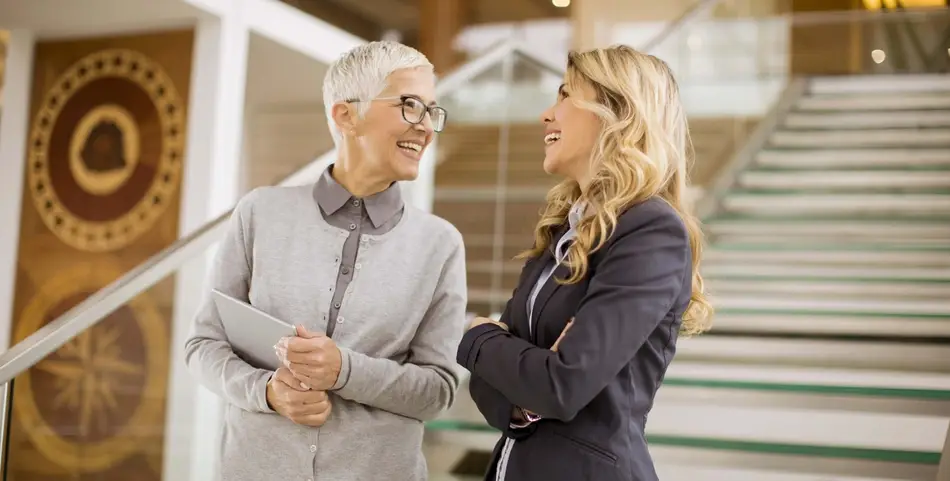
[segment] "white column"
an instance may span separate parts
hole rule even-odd
[[[243,125],[249,34],[243,15],[243,0],[231,2],[231,9],[220,18],[204,18],[197,25],[192,64],[191,92],[189,104],[188,137],[183,183],[180,236],[186,235],[233,207],[237,201],[240,191]],[[163,479],[171,481],[202,481],[216,478],[223,407],[221,399],[199,386],[187,371],[183,361],[183,347],[195,315],[207,289],[206,282],[214,248],[203,257],[191,261],[180,270],[176,279],[168,408],[167,413]]]
[[[0,353],[9,348],[13,317],[12,309],[15,292],[18,247],[27,141],[29,129],[29,111],[33,68],[34,38],[32,32],[25,30],[13,30],[10,34],[7,52],[3,93],[3,105],[0,111],[0,225],[5,226],[0,232]]]

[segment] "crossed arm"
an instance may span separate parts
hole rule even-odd
[[[667,315],[686,284],[691,264],[688,239],[685,228],[674,211],[661,209],[646,209],[619,223],[615,235],[588,284],[588,289],[575,314],[576,322],[563,337],[556,352],[536,346],[492,324],[482,324],[471,329],[464,335],[456,360],[472,372],[472,396],[492,426],[507,432],[511,409],[519,405],[546,418],[569,421],[617,376],[622,368],[627,365]]]

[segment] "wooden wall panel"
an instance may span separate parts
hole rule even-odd
[[[12,339],[18,342],[177,239],[193,34],[190,30],[133,36],[44,42],[36,46],[23,208],[21,220]],[[15,380],[9,478],[16,481],[79,480],[160,480],[174,280],[166,279],[76,338]]]

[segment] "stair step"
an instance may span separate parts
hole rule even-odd
[[[713,332],[720,334],[737,333],[766,335],[779,334],[803,336],[847,336],[905,338],[937,338],[945,340],[950,338],[950,320],[938,317],[880,316],[869,316],[862,314],[818,314],[811,312],[788,312],[733,309],[717,304],[712,326]]]
[[[848,110],[857,111],[950,109],[950,91],[937,91],[935,92],[913,92],[896,95],[881,95],[877,92],[850,94],[809,95],[798,100],[795,106],[798,111],[835,111]]]
[[[769,388],[778,387],[790,392],[820,391],[831,388],[855,390],[854,394],[865,396],[898,397],[903,398],[939,398],[950,399],[950,375],[933,373],[913,373],[885,370],[866,370],[717,363],[697,363],[675,359],[671,364],[667,374],[668,384],[674,386],[696,385],[704,383],[722,383],[722,387],[753,391],[759,387]]]
[[[795,169],[878,168],[892,168],[939,167],[950,168],[950,149],[940,149],[893,148],[885,149],[765,149],[756,156],[756,164],[760,166]]]
[[[874,282],[837,279],[826,280],[818,279],[789,279],[783,276],[779,278],[738,278],[707,275],[705,279],[708,289],[715,295],[733,296],[745,294],[752,295],[778,295],[783,294],[791,298],[815,298],[840,297],[880,299],[950,299],[950,278],[944,279],[948,282],[925,282],[915,281],[893,282],[880,281]]]
[[[662,457],[655,462],[658,479],[665,481],[694,481],[698,480],[707,481],[914,481],[914,477],[907,476],[882,478],[848,474],[830,474],[822,473],[816,474],[785,472],[764,468],[746,467],[689,466],[672,462],[666,463]],[[462,478],[442,477],[431,481],[481,481],[481,478],[470,480]],[[661,446],[659,450],[664,451]]]
[[[704,251],[703,265],[738,263],[743,264],[770,263],[784,268],[784,264],[835,266],[844,266],[848,265],[861,266],[941,267],[950,268],[950,248],[938,250],[907,250],[885,249],[881,246],[867,245],[848,245],[845,250],[838,246],[826,246],[804,245],[789,249],[781,245],[737,245],[727,246],[715,244]]]
[[[845,215],[915,215],[944,214],[950,211],[950,195],[946,194],[781,194],[770,194],[739,192],[732,192],[723,199],[723,206],[730,212],[808,215],[822,216]]]
[[[720,362],[837,368],[871,369],[924,372],[950,373],[950,345],[938,343],[905,343],[864,340],[838,340],[719,335],[702,335],[697,337],[681,339],[677,345],[677,360],[700,362]]]
[[[823,147],[827,148],[838,147],[907,146],[950,146],[950,129],[938,128],[931,129],[873,129],[851,130],[780,130],[773,132],[769,139],[769,144],[774,147]]]
[[[783,121],[783,125],[788,128],[821,129],[825,128],[846,129],[929,127],[945,127],[950,126],[950,110],[933,110],[929,111],[860,112],[827,112],[821,113],[793,112],[787,115]]]
[[[839,266],[793,265],[767,262],[752,264],[731,264],[713,263],[701,266],[705,276],[721,278],[730,277],[769,279],[793,278],[798,279],[806,278],[810,279],[893,280],[917,281],[922,282],[937,282],[950,281],[950,267],[856,266]]]
[[[945,92],[950,91],[950,81],[945,74],[927,74],[911,75],[901,74],[899,75],[865,75],[843,76],[814,77],[809,80],[808,91],[813,94],[845,94],[864,93],[880,95],[885,94],[893,94],[902,95],[913,92]]]
[[[855,297],[821,298],[798,298],[780,295],[770,295],[762,294],[748,295],[740,293],[732,295],[714,295],[714,304],[722,309],[764,312],[813,312],[823,314],[863,314],[869,316],[917,316],[950,317],[950,298],[932,300],[912,299],[908,300],[888,299],[871,299]]]
[[[500,188],[494,186],[486,187],[435,187],[434,201],[450,201],[454,202],[467,201],[494,204],[496,200],[509,201],[535,201],[543,205],[549,188],[540,186],[508,186]]]
[[[746,243],[758,243],[776,245],[792,242],[820,242],[829,240],[845,240],[849,243],[862,242],[885,244],[899,242],[898,246],[910,247],[915,246],[932,245],[944,248],[950,246],[950,220],[946,219],[930,221],[899,219],[818,219],[814,218],[798,219],[785,219],[772,216],[733,218],[722,217],[706,221],[705,228],[710,234],[718,236],[724,235],[749,237]],[[722,239],[717,241],[726,243],[739,241]],[[773,237],[780,239],[774,242],[766,240]]]
[[[738,183],[741,187],[753,189],[814,190],[825,189],[840,189],[844,190],[865,189],[950,189],[950,170],[944,171],[871,170],[869,171],[855,170],[834,171],[830,170],[772,171],[753,171],[742,172],[738,178]]]

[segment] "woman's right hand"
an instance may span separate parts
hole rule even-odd
[[[325,423],[331,411],[331,404],[326,392],[307,389],[294,376],[287,368],[281,367],[275,373],[267,384],[266,398],[269,405],[274,411],[298,424],[314,427],[320,427]]]

